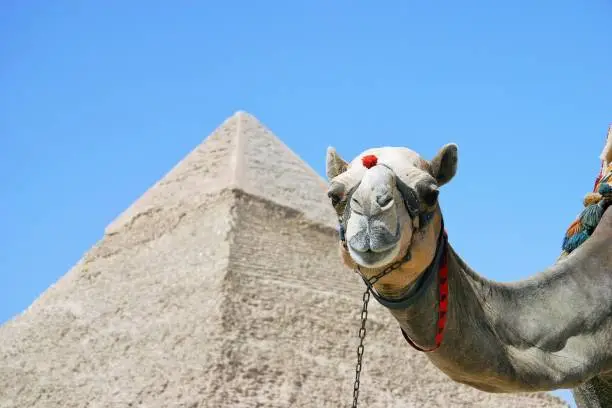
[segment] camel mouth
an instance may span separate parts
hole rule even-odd
[[[354,261],[361,266],[368,268],[375,268],[382,267],[392,262],[397,256],[400,250],[399,246],[397,243],[390,248],[381,251],[379,250],[375,251],[369,250],[362,252],[357,251],[349,245],[348,247],[349,253]]]
[[[399,246],[401,235],[401,229],[398,219],[395,232],[391,232],[387,227],[379,222],[372,225],[368,228],[363,228],[348,239],[348,247],[349,253],[354,261],[361,266],[369,268],[375,268],[384,266],[389,263],[391,263],[398,254],[400,250]]]

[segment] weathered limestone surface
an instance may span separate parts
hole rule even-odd
[[[333,213],[326,203],[323,180],[250,115],[238,112],[107,228],[105,236],[72,269],[23,313],[0,328],[0,407],[68,408],[177,407],[193,408],[266,407],[350,407],[363,284],[341,265],[337,255]],[[547,394],[513,395],[486,394],[450,381],[422,355],[407,347],[390,315],[374,302],[370,308],[361,398],[362,407],[556,407],[565,405]]]

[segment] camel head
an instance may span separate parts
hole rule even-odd
[[[349,163],[344,161],[332,147],[327,150],[326,171],[329,182],[328,195],[340,221],[342,243],[341,250],[344,263],[353,268],[376,270],[405,259],[410,250],[412,263],[424,263],[414,267],[425,269],[435,252],[441,217],[438,205],[439,188],[450,181],[456,173],[458,153],[456,144],[446,144],[430,162],[410,149],[398,147],[383,147],[366,150]]]

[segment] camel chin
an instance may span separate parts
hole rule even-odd
[[[385,267],[395,261],[400,251],[399,241],[397,244],[390,248],[383,251],[376,251],[369,250],[365,252],[361,252],[357,251],[348,244],[348,249],[349,253],[354,262],[363,267],[372,269]]]

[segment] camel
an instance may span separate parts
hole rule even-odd
[[[458,146],[452,143],[443,146],[432,160],[427,160],[406,147],[384,147],[368,149],[348,163],[331,146],[327,152],[328,197],[338,216],[340,233],[339,252],[345,265],[359,273],[372,295],[394,316],[406,341],[417,350],[425,352],[434,365],[453,380],[486,392],[505,393],[547,391],[570,387],[579,408],[612,407],[612,211],[602,210],[601,220],[587,241],[546,269],[526,279],[510,283],[495,282],[475,273],[448,242],[439,201],[440,188],[451,181],[456,174],[458,162]],[[605,167],[612,173],[612,149],[610,137],[602,155]]]

